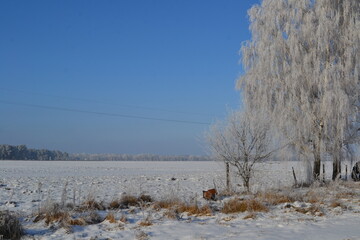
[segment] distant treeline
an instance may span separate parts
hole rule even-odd
[[[71,160],[75,160],[82,161],[80,160],[95,161],[208,161],[212,160],[210,157],[206,156],[181,155],[180,156],[166,155],[162,155],[140,154],[135,155],[125,154],[88,154],[83,153],[79,154],[71,154],[70,157]]]
[[[207,156],[201,156],[183,155],[179,156],[165,155],[137,154],[138,155],[122,154],[89,154],[83,153],[69,154],[65,152],[48,150],[46,149],[30,149],[23,145],[14,146],[5,144],[0,146],[0,160],[59,160],[82,161],[208,161],[213,160]]]
[[[0,159],[3,160],[70,160],[69,155],[68,153],[59,151],[53,151],[45,149],[30,149],[25,146],[27,145],[20,145],[16,146],[8,145],[0,145]]]

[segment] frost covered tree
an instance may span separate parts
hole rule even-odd
[[[255,165],[269,158],[272,152],[270,147],[271,145],[271,141],[269,133],[269,121],[267,121],[256,113],[247,111],[243,112],[238,111],[231,113],[226,121],[213,125],[207,135],[207,139],[211,152],[215,158],[228,164],[234,168],[236,173],[240,176],[247,191],[250,191],[250,180],[252,176]]]
[[[340,165],[343,151],[347,149],[348,142],[357,143],[352,140],[358,134],[360,75],[360,1],[356,0],[263,0],[260,5],[256,5],[249,10],[252,38],[243,45],[241,49],[243,65],[245,73],[237,82],[237,87],[242,90],[245,104],[250,108],[263,109],[271,115],[279,131],[292,143],[299,154],[312,155],[314,161],[313,170],[313,177],[318,180],[320,172],[321,159],[324,153],[331,154],[333,161],[333,179],[340,174]]]

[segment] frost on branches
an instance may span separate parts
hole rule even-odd
[[[333,179],[339,177],[341,159],[349,155],[358,144],[359,119],[360,57],[360,1],[356,0],[263,0],[261,5],[256,5],[249,10],[250,24],[252,39],[244,44],[241,49],[243,65],[246,73],[237,81],[237,87],[241,89],[245,104],[250,108],[261,109],[266,112],[273,118],[277,128],[291,143],[297,154],[313,158],[313,178],[319,180],[321,160],[324,156],[331,156],[333,161]]]

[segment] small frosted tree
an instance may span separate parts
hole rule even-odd
[[[246,105],[250,108],[263,109],[273,118],[279,130],[292,143],[299,154],[312,154],[314,162],[313,167],[313,179],[319,179],[322,154],[326,152],[333,157],[333,180],[339,175],[342,153],[346,148],[349,136],[353,136],[358,134],[357,124],[360,107],[360,74],[360,1],[356,0],[263,0],[261,5],[256,5],[249,10],[251,26],[252,39],[244,44],[241,50],[245,73],[239,80],[237,85],[242,91]]]
[[[271,141],[269,133],[270,127],[269,129],[270,123],[258,114],[253,112],[239,112],[241,111],[231,113],[226,121],[218,123],[212,126],[210,130],[207,134],[207,140],[211,151],[214,157],[219,160],[229,164],[242,179],[244,187],[250,192],[250,180],[252,176],[255,165],[269,158],[272,152],[270,149]]]

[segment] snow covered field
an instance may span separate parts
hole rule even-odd
[[[43,221],[33,222],[40,209],[50,202],[59,204],[62,200],[73,205],[79,205],[90,198],[102,203],[107,204],[126,195],[138,196],[142,194],[149,195],[156,201],[172,198],[178,198],[185,202],[195,202],[201,206],[209,203],[202,198],[202,191],[216,186],[219,190],[224,189],[225,181],[223,164],[216,162],[74,162],[0,161],[0,210],[8,210],[19,215],[26,232],[25,239],[294,239],[360,239],[360,202],[357,194],[351,199],[338,199],[343,203],[343,207],[325,208],[323,216],[310,215],[292,211],[283,204],[271,208],[269,212],[257,213],[255,219],[243,219],[247,213],[225,214],[219,211],[209,216],[201,216],[182,214],[179,219],[166,218],[163,211],[157,211],[150,207],[131,207],[126,209],[100,210],[96,212],[103,218],[111,212],[117,221],[113,224],[106,220],[99,223],[82,226],[72,226],[71,230],[57,225],[47,224]],[[299,180],[304,178],[302,162],[269,162],[257,168],[252,184],[252,192],[261,192],[273,189],[289,189],[293,183],[292,168],[293,166]],[[223,198],[215,202],[209,202],[214,209],[222,207],[227,198]],[[235,190],[242,191],[241,182],[233,178],[232,182]],[[345,190],[341,184],[335,184],[331,191],[337,193]],[[331,165],[329,161],[326,165],[326,178],[330,179]],[[308,202],[294,202],[293,206],[309,206]],[[150,226],[138,225],[146,218],[151,222]],[[118,220],[123,216],[127,216],[126,224]],[[355,190],[360,192],[360,186]]]

